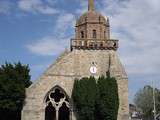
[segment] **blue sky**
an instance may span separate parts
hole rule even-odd
[[[0,64],[4,64],[6,61],[14,63],[15,62],[20,61],[25,64],[29,64],[31,70],[32,80],[36,80],[50,64],[54,62],[57,57],[65,48],[69,48],[69,44],[70,38],[74,38],[74,27],[76,19],[85,11],[87,10],[87,0],[0,0]],[[118,51],[119,56],[126,69],[129,79],[129,101],[132,102],[134,95],[138,89],[142,87],[147,84],[151,84],[152,79],[156,81],[156,87],[160,86],[160,40],[160,1],[158,0],[96,0],[96,9],[106,16],[110,19],[111,30],[111,34],[112,38],[118,38],[119,40],[120,47]]]

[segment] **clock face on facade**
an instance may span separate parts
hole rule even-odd
[[[95,66],[91,66],[90,68],[90,72],[93,74],[97,73],[97,68]]]

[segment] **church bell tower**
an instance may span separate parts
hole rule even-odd
[[[88,5],[88,11],[85,13],[77,20],[76,25],[75,32],[76,30],[75,37],[75,38],[71,40],[71,50],[76,49],[81,49],[85,50],[89,49],[98,50],[114,50],[116,51],[118,47],[118,40],[116,40],[110,39],[110,31],[109,18],[106,18],[96,11],[94,5],[94,0],[88,0],[89,4]]]

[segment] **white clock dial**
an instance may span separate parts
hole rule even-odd
[[[90,72],[93,74],[97,73],[97,68],[95,66],[91,66],[90,68]]]

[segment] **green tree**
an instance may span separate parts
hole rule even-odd
[[[153,105],[154,107],[153,98],[153,89],[152,87],[147,85],[148,86],[146,86],[142,89],[141,89],[137,92],[135,96],[134,101],[137,107],[142,111],[144,119],[151,120],[153,119]],[[156,103],[156,107],[157,113],[160,112],[160,91],[157,89],[155,89],[155,95]]]
[[[1,65],[0,70],[0,120],[20,120],[21,118],[21,112],[25,96],[25,88],[30,86],[29,85],[31,84],[29,72],[30,71],[28,65],[23,65],[19,62],[15,64],[14,65],[9,63],[5,63],[5,65]]]
[[[78,116],[78,120],[117,120],[118,109],[119,105],[118,93],[118,89],[116,80],[113,78],[101,76],[97,81],[94,77],[87,78],[83,78],[75,81],[72,97],[73,97],[74,103],[77,110]]]
[[[74,85],[73,94],[72,93],[73,98],[78,114],[78,120],[95,120],[94,118],[95,106],[96,94],[97,96],[96,82],[94,77],[89,77],[91,78],[83,78],[80,80],[76,80]]]
[[[97,110],[96,112],[97,116],[96,114],[97,119],[104,120],[117,120],[117,119],[119,104],[118,90],[117,83],[115,78],[107,77],[101,76],[103,77],[99,77],[98,82],[98,96],[99,94],[96,105]]]

